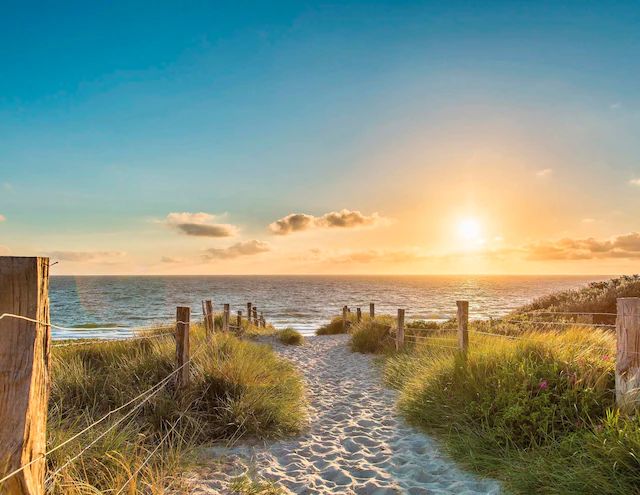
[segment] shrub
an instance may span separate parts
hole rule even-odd
[[[614,362],[615,337],[612,333],[596,330],[588,333],[578,326],[561,333],[532,330],[526,327],[520,329],[520,336],[530,340],[514,340],[471,333],[469,352],[465,360],[456,350],[444,348],[428,341],[386,358],[383,373],[386,383],[400,390],[399,410],[409,421],[443,437],[450,451],[456,459],[477,470],[506,480],[511,491],[518,493],[640,493],[640,434],[635,420],[614,419]]]
[[[292,328],[288,327],[277,332],[278,339],[282,344],[289,345],[301,345],[304,341],[303,337],[299,332]]]

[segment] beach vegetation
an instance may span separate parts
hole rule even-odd
[[[290,327],[288,327],[277,331],[277,335],[278,339],[282,344],[289,345],[302,345],[304,341],[303,336],[297,331]]]
[[[48,428],[48,449],[63,445],[47,457],[49,493],[59,494],[116,493],[121,486],[127,495],[186,491],[186,480],[179,474],[192,462],[199,447],[221,442],[232,444],[242,438],[279,438],[298,433],[305,423],[303,382],[292,364],[276,356],[269,346],[242,340],[231,334],[216,333],[212,342],[206,342],[202,326],[191,327],[191,387],[183,391],[176,390],[173,376],[164,387],[153,388],[174,370],[175,343],[172,335],[133,341],[102,342],[86,345],[54,348],[52,354],[52,381]],[[104,420],[76,439],[75,435],[104,416]],[[141,395],[141,399],[111,415],[107,414]],[[82,450],[83,455],[67,465]]]

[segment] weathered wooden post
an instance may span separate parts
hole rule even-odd
[[[469,301],[457,301],[457,311],[458,331],[458,335],[459,345],[462,353],[466,355],[468,348],[468,323]]]
[[[359,306],[357,309],[356,307],[357,319],[357,323],[360,324],[362,319],[362,316],[361,309]]]
[[[640,297],[635,297],[617,299],[617,318],[616,322],[617,346],[615,381],[616,391],[616,403],[622,412],[628,413],[638,408],[640,397]]]
[[[242,312],[243,311],[239,310],[237,312],[237,320],[238,332],[240,332],[242,324]]]
[[[49,287],[49,259],[36,257],[0,257],[0,314],[14,314],[37,320],[37,323],[6,316],[0,321],[0,479],[31,462],[29,466],[0,484],[0,495],[41,495],[45,493],[44,478],[46,467],[44,455],[46,451],[46,432],[47,410],[50,388],[50,321],[48,291]]]
[[[189,363],[190,357],[190,340],[189,336],[190,324],[190,308],[178,306],[176,316],[176,352],[175,361],[176,369],[181,369],[176,375],[176,388],[180,390],[188,388],[190,379],[190,367]]]
[[[247,305],[247,321],[249,325],[251,324],[252,312],[252,303],[248,302]]]
[[[206,300],[206,326],[205,324],[206,331],[206,335],[207,341],[212,341],[215,330],[215,319],[213,307],[213,304],[211,300]]]
[[[372,321],[375,317],[375,305],[374,303],[370,303],[370,317]]]
[[[252,309],[253,313],[253,322],[254,326],[258,326],[258,322],[257,307],[254,306]]]
[[[230,330],[230,304],[224,304],[223,309],[223,332],[229,332]]]
[[[264,317],[264,313],[262,311],[260,314],[260,325],[262,328],[266,328],[266,322]]]
[[[396,350],[400,350],[404,345],[404,335],[405,327],[404,329],[405,309],[398,309],[397,320],[396,344]]]
[[[343,332],[347,333],[348,321],[347,317],[348,311],[348,310],[347,306],[344,306],[343,309],[342,321],[343,325]]]

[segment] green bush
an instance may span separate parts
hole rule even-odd
[[[435,341],[408,347],[406,352],[389,355],[385,361],[383,371],[386,383],[400,390],[399,410],[408,420],[443,438],[453,456],[464,464],[485,474],[503,478],[513,493],[640,493],[640,436],[636,420],[621,419],[614,412],[614,363],[615,335],[599,331],[584,332],[583,328],[575,327],[561,333],[531,330],[526,328],[519,335],[528,341],[471,334],[469,353],[465,359],[456,349],[441,348]]]
[[[282,344],[289,345],[302,345],[304,340],[303,337],[299,332],[292,328],[288,327],[277,332],[277,336],[279,340]]]

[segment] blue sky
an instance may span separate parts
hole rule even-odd
[[[331,250],[330,259],[367,248],[382,252],[421,249],[425,257],[459,248],[445,231],[454,218],[476,216],[486,238],[502,237],[514,247],[563,237],[604,239],[640,230],[633,216],[640,206],[639,157],[640,4],[636,2],[440,2],[405,3],[197,2],[4,2],[0,26],[0,184],[6,184],[0,191],[0,244],[13,254],[123,252],[126,262],[112,263],[96,255],[88,266],[70,256],[67,272],[163,272],[160,257],[180,259],[172,271],[334,271],[333,263],[297,262],[310,249]],[[394,219],[383,229],[327,229],[276,238],[268,231],[269,224],[294,212],[320,216],[345,209]],[[206,212],[240,228],[237,238],[191,238],[167,228],[165,220],[171,212]],[[273,252],[205,265],[190,262],[206,251],[252,240],[270,243]],[[424,258],[413,265],[361,264],[355,271],[447,271],[449,264]],[[609,270],[609,260],[581,264],[550,259],[546,271]],[[488,271],[533,271],[516,260],[482,268]],[[263,257],[275,256],[267,270]],[[618,259],[611,268],[626,269]]]

